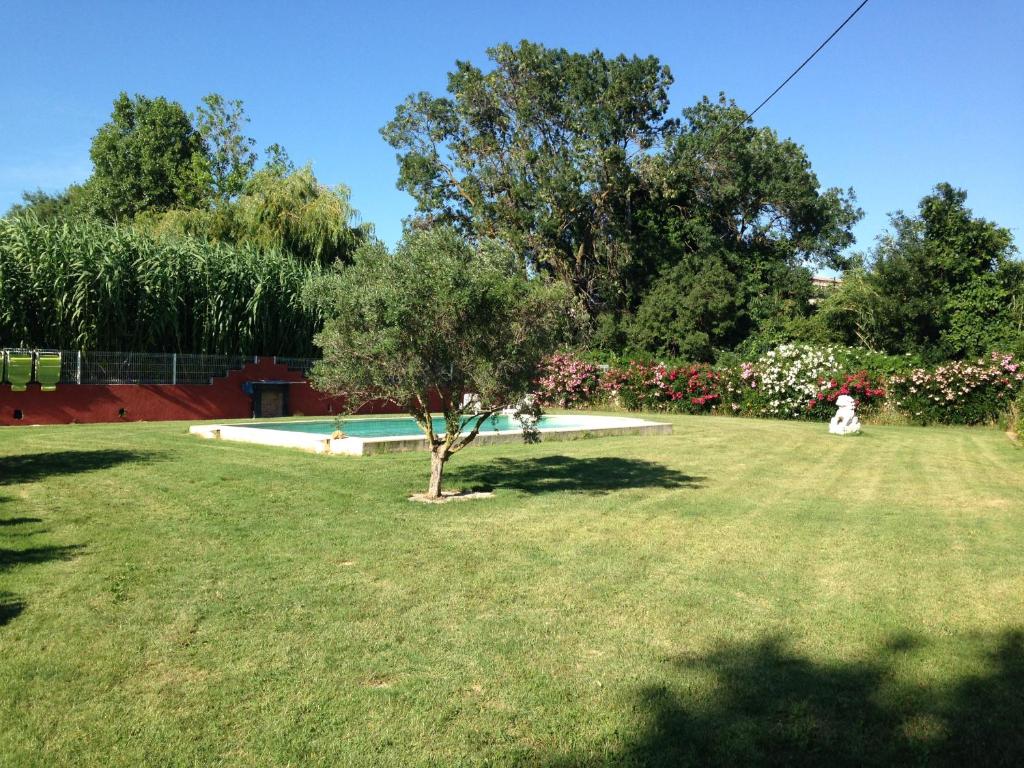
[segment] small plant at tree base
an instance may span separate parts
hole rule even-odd
[[[532,395],[528,395],[520,401],[512,415],[522,428],[524,442],[532,444],[541,442],[539,423],[543,415],[543,409],[538,399]]]
[[[393,255],[380,243],[365,244],[356,253],[353,263],[308,284],[304,297],[326,317],[324,328],[314,340],[323,350],[323,359],[314,366],[311,378],[318,390],[344,394],[351,404],[384,398],[402,406],[417,422],[427,437],[432,456],[427,498],[440,498],[444,466],[450,457],[473,442],[484,423],[510,403],[520,402],[532,389],[542,361],[554,351],[563,331],[569,299],[565,288],[527,277],[508,248],[490,240],[471,246],[451,227],[408,231]],[[444,418],[435,419],[434,410],[440,410]],[[463,397],[472,391],[477,398]]]

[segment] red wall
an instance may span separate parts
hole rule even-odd
[[[60,384],[55,392],[41,392],[38,384],[31,384],[26,392],[12,392],[9,385],[0,383],[0,425],[57,424],[132,421],[187,420],[246,418],[252,416],[252,398],[243,391],[244,382],[264,380],[295,381],[289,387],[289,410],[292,415],[327,415],[337,411],[345,399],[328,397],[312,389],[301,373],[275,363],[268,357],[213,381],[212,385],[86,385]],[[360,413],[396,413],[401,411],[391,403],[379,401],[360,408]],[[15,409],[22,411],[22,420],[14,417]],[[118,414],[122,407],[126,413],[123,417]]]

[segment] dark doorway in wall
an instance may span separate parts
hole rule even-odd
[[[255,418],[271,418],[289,416],[288,399],[288,391],[289,387],[287,383],[252,382],[253,410]]]

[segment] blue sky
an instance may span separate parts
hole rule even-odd
[[[656,55],[674,71],[673,112],[721,89],[751,110],[855,7],[855,0],[605,3],[505,2],[379,3],[136,2],[7,3],[0,11],[0,95],[0,212],[28,189],[57,190],[89,175],[88,142],[120,91],[168,96],[190,109],[211,90],[244,100],[259,147],[280,141],[297,163],[312,162],[321,181],[350,185],[356,207],[388,243],[397,238],[412,201],[395,187],[395,155],[377,133],[404,96],[419,89],[441,94],[455,58],[486,64],[485,49],[498,42],[528,39],[571,49]],[[1024,244],[1024,23],[1019,7],[1010,0],[873,0],[756,118],[805,146],[823,186],[854,187],[866,216],[857,228],[858,248],[869,247],[895,208],[912,209],[937,181],[948,181],[967,190],[973,211],[1012,229],[1019,247]]]

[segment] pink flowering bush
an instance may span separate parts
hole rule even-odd
[[[895,376],[890,379],[890,391],[897,407],[917,423],[975,424],[989,422],[1008,410],[1016,395],[1024,385],[1024,371],[1011,354],[992,353],[988,358],[980,358],[975,362],[954,362],[931,369],[916,369],[904,376]]]
[[[629,410],[665,411],[697,414],[710,413],[825,421],[833,417],[839,395],[853,396],[861,416],[869,416],[885,401],[918,423],[976,424],[992,422],[1010,411],[1017,396],[1024,398],[1024,368],[1009,354],[994,354],[974,362],[955,362],[930,369],[920,368],[898,374],[899,367],[880,371],[849,356],[857,350],[784,344],[756,360],[715,369],[707,364],[665,364],[631,361],[606,370],[568,354],[554,355],[547,363],[538,382],[538,396],[542,403],[564,407],[585,407],[606,400]]]
[[[602,387],[619,405],[629,410],[664,410],[667,402],[671,399],[668,393],[669,382],[667,369],[662,365],[654,365],[632,361],[626,366],[609,370],[603,378]]]
[[[599,367],[569,354],[554,354],[545,361],[537,383],[537,396],[542,404],[567,408],[581,407],[591,404],[602,392],[601,385],[602,373]]]
[[[603,387],[620,405],[630,410],[658,410],[691,413],[706,413],[716,411],[723,401],[723,388],[725,381],[724,375],[705,364],[674,367],[632,361],[626,366],[608,371],[604,378]]]
[[[878,384],[872,381],[867,371],[860,371],[856,373],[832,378],[819,380],[819,391],[807,402],[806,411],[808,417],[819,420],[830,420],[835,414],[837,408],[836,401],[839,396],[846,395],[853,397],[859,414],[862,416],[868,413],[885,398],[886,390]]]

